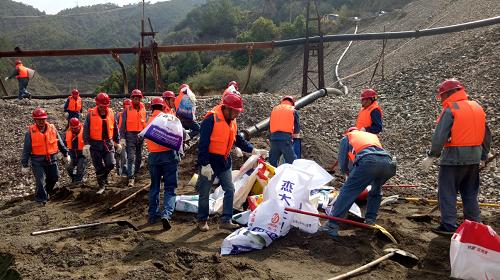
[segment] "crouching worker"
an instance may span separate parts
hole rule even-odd
[[[175,190],[177,186],[178,178],[178,166],[180,159],[177,151],[158,144],[146,138],[146,144],[149,151],[148,163],[151,181],[149,196],[148,220],[150,224],[154,224],[159,217],[161,219],[163,228],[168,231],[171,227],[170,220],[174,210],[175,206],[176,195]],[[148,121],[149,125],[158,115],[164,111],[165,102],[161,97],[156,97],[151,101],[152,114]],[[163,211],[160,206],[160,188],[162,177],[164,181]],[[164,112],[175,116],[175,113],[172,109]]]
[[[65,138],[66,145],[68,149],[71,160],[67,167],[67,171],[72,181],[75,185],[79,185],[83,183],[83,177],[84,179],[87,163],[87,158],[83,154],[83,149],[84,145],[82,124],[80,122],[77,118],[71,118],[69,121],[69,129],[66,131]]]
[[[61,138],[54,125],[47,122],[46,120],[48,116],[45,110],[37,107],[32,113],[35,124],[29,126],[25,136],[24,144],[21,162],[22,166],[22,173],[26,175],[29,171],[28,163],[30,159],[32,168],[35,178],[36,183],[35,198],[35,202],[45,205],[55,185],[58,181],[59,175],[56,155],[60,151],[64,156],[64,160],[67,164],[70,161],[67,150]]]
[[[232,180],[232,163],[230,154],[233,144],[245,151],[257,155],[267,156],[268,151],[255,148],[240,135],[237,132],[237,127],[236,118],[243,110],[242,98],[239,94],[231,93],[224,96],[222,103],[206,114],[204,119],[201,124],[201,130],[198,151],[198,166],[201,168],[196,186],[199,194],[198,211],[197,217],[199,230],[208,232],[209,228],[207,222],[209,215],[209,195],[215,176],[219,178],[221,186],[224,191],[223,206],[223,210],[219,227],[226,229],[235,229],[240,226],[232,223],[234,187]]]
[[[119,143],[119,134],[113,111],[109,108],[110,104],[110,97],[105,93],[101,92],[95,97],[96,106],[88,110],[88,113],[84,125],[84,130],[83,134],[84,142],[83,154],[87,157],[91,157],[93,165],[95,169],[96,177],[99,188],[96,194],[101,194],[105,191],[105,187],[108,183],[108,175],[113,170],[115,163],[114,156],[115,148],[120,151],[122,147]]]
[[[382,193],[381,188],[386,181],[395,175],[396,171],[396,165],[389,153],[384,150],[377,135],[371,133],[358,130],[358,128],[352,127],[347,132],[340,142],[338,158],[339,165],[341,172],[348,174],[348,178],[341,189],[334,206],[331,216],[344,218],[350,208],[358,196],[369,185],[373,186],[368,194],[365,218],[365,223],[370,224],[375,224],[381,201]],[[318,229],[333,236],[338,236],[338,223],[334,221],[329,221]]]

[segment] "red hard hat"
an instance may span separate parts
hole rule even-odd
[[[164,93],[163,91],[162,97],[165,98],[175,98],[175,96],[174,92],[170,91],[165,91]]]
[[[32,118],[35,119],[47,119],[48,117],[48,115],[44,109],[40,108],[37,108],[33,110],[32,114]]]
[[[239,90],[239,86],[237,82],[235,81],[231,81],[229,82],[227,87],[234,86],[235,89],[238,90]]]
[[[151,106],[157,105],[161,105],[163,108],[165,104],[165,102],[162,97],[156,97],[154,98],[153,98],[151,102]]]
[[[447,92],[454,90],[459,90],[464,89],[463,85],[457,80],[454,78],[450,78],[452,79],[447,79],[440,83],[439,87],[438,88],[438,97]]]
[[[295,100],[293,96],[284,96],[281,100],[281,101],[288,100],[293,104],[291,105],[295,105]]]
[[[72,90],[71,95],[74,96],[78,96],[79,94],[78,88],[77,90],[76,88]]]
[[[134,89],[131,94],[130,98],[137,97],[143,98],[143,94],[142,94],[141,90],[137,89]]]
[[[15,60],[15,65],[22,64],[22,61],[18,59]]]
[[[78,118],[72,118],[69,120],[69,124],[70,128],[75,128],[80,127],[80,122]]]
[[[110,99],[107,93],[101,92],[96,96],[95,101],[97,105],[109,106],[110,104]]]
[[[222,105],[223,105],[232,109],[236,110],[240,112],[243,112],[243,103],[241,95],[240,95],[235,92],[231,92],[231,93],[226,94],[223,96],[223,100]]]
[[[127,105],[128,106],[132,105],[132,103],[131,99],[126,98],[126,99],[123,100],[123,107],[124,109]]]
[[[186,87],[190,87],[189,86],[188,84],[181,84],[180,88],[179,86],[179,91],[180,91]]]
[[[361,94],[361,100],[369,98],[375,98],[377,97],[377,93],[374,89],[368,88],[370,89],[364,89]]]

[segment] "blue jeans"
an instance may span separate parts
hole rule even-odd
[[[137,173],[141,166],[142,158],[142,154],[144,139],[139,139],[138,132],[126,132],[125,135],[126,142],[127,164],[127,170],[128,178],[134,178],[136,173]]]
[[[223,205],[223,210],[221,218],[223,222],[231,221],[233,213],[233,208],[234,186],[232,180],[232,175],[231,168],[214,175],[210,179],[204,176],[202,176],[200,171],[196,185],[199,194],[198,209],[198,213],[197,217],[198,221],[207,221],[209,216],[209,195],[211,190],[212,184],[216,176],[217,176],[224,192]]]
[[[67,171],[69,175],[72,180],[72,182],[82,182],[85,175],[86,174],[87,160],[85,157],[81,156],[77,158],[74,153],[70,153],[71,158],[71,162],[69,163],[67,167]]]
[[[382,193],[381,189],[383,184],[389,179],[395,175],[396,171],[396,165],[389,156],[378,155],[372,154],[368,154],[357,161],[354,165],[347,180],[341,189],[334,206],[334,210],[331,216],[344,218],[352,205],[358,196],[368,185],[373,186],[368,194],[365,218],[366,222],[375,222],[381,201]],[[329,225],[337,225],[336,221],[328,221]]]
[[[292,147],[292,142],[288,140],[270,140],[270,142],[269,163],[274,166],[277,167],[279,158],[280,158],[282,154],[285,160],[285,163],[290,163],[291,165],[296,158],[297,160],[297,157],[294,152],[293,145]]]
[[[174,211],[175,207],[176,194],[175,191],[178,181],[178,158],[175,156],[174,151],[165,151],[167,152],[150,153],[148,157],[148,163],[151,181],[149,196],[149,207],[148,212],[149,220],[152,224],[158,217],[163,218],[170,219]],[[163,210],[160,209],[160,187],[162,176],[164,180]]]
[[[20,100],[24,98],[29,96],[29,91],[28,93],[27,88],[29,80],[28,78],[18,78],[18,86],[19,90],[18,99]]]
[[[33,164],[32,162],[32,168],[35,178],[36,185],[35,196],[35,202],[47,202],[48,198],[48,194],[52,193],[53,189],[59,178],[59,174],[58,167],[56,163],[51,164],[49,163],[39,163]]]
[[[463,210],[464,218],[470,220],[480,222],[480,211],[477,198],[480,183],[479,174],[479,164],[474,164],[472,165],[446,166],[444,165],[440,166],[438,180],[438,192],[439,206],[441,214],[441,224],[447,231],[454,231],[457,229],[456,218],[456,205],[457,193],[460,192],[463,204]]]

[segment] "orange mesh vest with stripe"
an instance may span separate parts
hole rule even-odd
[[[215,110],[207,112],[205,118],[211,115],[214,115],[214,126],[210,138],[210,142],[208,151],[213,154],[222,155],[226,158],[228,157],[232,148],[236,138],[237,128],[237,124],[235,120],[232,120],[229,125],[224,118],[222,111],[222,105],[219,105],[214,108]]]
[[[129,108],[127,108],[126,129],[127,132],[139,132],[143,130],[145,128],[146,124],[146,112],[144,104],[141,101],[140,105],[140,109],[136,110],[133,106],[129,106]]]
[[[75,136],[71,130],[70,127],[66,132],[66,138],[65,136],[66,142],[66,146],[71,150],[75,149],[79,151],[83,150],[84,143],[83,136],[83,129],[80,129],[79,133]],[[76,148],[73,147],[73,140],[76,138],[74,137],[78,137],[78,144]]]
[[[32,149],[31,154],[33,155],[44,156],[48,157],[58,152],[58,141],[57,132],[55,126],[52,124],[46,123],[46,129],[44,133],[40,132],[36,124],[30,126],[29,129],[30,132]]]
[[[21,64],[20,64],[15,67],[18,69],[19,69],[19,74],[15,76],[17,77],[15,78],[28,78],[29,76],[27,68],[25,67]]]
[[[294,131],[294,110],[295,112],[294,106],[286,104],[281,104],[274,107],[271,113],[270,120],[270,133],[279,132],[284,132],[292,134]]]
[[[451,136],[448,143],[443,146],[448,147],[480,146],[483,142],[485,133],[486,118],[484,110],[477,102],[469,100],[464,90],[461,90],[454,93],[443,102],[443,112],[448,108],[450,109],[453,115],[453,124],[451,130]]]
[[[360,131],[355,130],[347,133],[349,144],[353,147],[352,151],[349,151],[348,156],[349,160],[353,162],[357,153],[368,147],[374,146],[377,147],[382,148],[382,146],[377,135],[371,133]]]
[[[382,110],[377,101],[373,101],[371,105],[365,108],[361,108],[358,114],[357,120],[355,126],[359,129],[369,127],[372,125],[371,114],[372,111],[376,109],[380,111],[381,115],[382,114]]]
[[[108,140],[113,138],[114,121],[114,112],[109,108],[106,117],[107,118],[103,120],[99,115],[97,106],[88,110],[88,113],[90,117],[90,122],[89,126],[90,130],[90,139],[97,141],[104,140]],[[107,125],[108,139],[102,139],[102,135],[103,121],[106,121]]]
[[[159,153],[157,152],[162,152],[171,150],[171,149],[164,146],[158,144],[148,139],[145,139],[148,150],[153,153],[154,152]],[[147,124],[151,123],[156,117],[159,114],[163,112],[159,110],[155,110],[149,119],[148,123]],[[175,114],[172,114],[171,112],[166,114],[171,114],[175,116]]]
[[[69,100],[68,107],[67,109],[70,111],[76,112],[80,112],[80,111],[82,107],[82,101],[81,97],[77,97],[76,101],[72,96],[68,97]]]

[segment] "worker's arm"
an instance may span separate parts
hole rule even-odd
[[[294,112],[294,134],[296,134],[300,133],[300,126],[299,113],[296,109]]]
[[[56,131],[58,142],[58,146],[59,150],[63,155],[64,156],[66,157],[68,154],[68,150],[63,141],[59,133],[59,132]]]
[[[90,138],[90,112],[86,117],[83,128],[84,129],[83,134],[84,144],[87,145],[89,144]]]
[[[64,112],[70,112],[68,110],[69,102],[69,98],[67,98],[64,105]]]
[[[366,131],[375,134],[379,134],[382,130],[382,115],[380,111],[381,110],[375,109],[370,114],[371,119],[372,123],[370,127],[365,127]]]
[[[198,165],[200,166],[204,166],[208,164],[209,164],[209,154],[208,150],[210,142],[210,138],[213,130],[214,124],[214,115],[210,115],[201,122],[200,135],[199,143],[198,148]]]
[[[121,125],[119,129],[119,132],[122,137],[125,137],[126,128],[127,114],[128,109],[124,109],[122,112],[122,120]]]
[[[351,148],[347,137],[343,137],[340,142],[339,146],[338,157],[337,156],[338,164],[339,168],[342,173],[347,174],[349,170],[349,164],[348,153]]]
[[[431,145],[431,149],[428,153],[428,156],[435,157],[439,157],[445,144],[448,140],[450,136],[451,132],[451,128],[453,125],[453,121],[454,121],[452,112],[448,107],[442,113],[433,135]]]
[[[120,134],[120,130],[118,128],[118,121],[115,117],[114,119],[113,134],[113,141],[118,144],[120,142],[120,138],[122,134]]]
[[[28,167],[29,160],[31,153],[32,149],[31,136],[28,130],[25,135],[25,137],[22,155],[21,162],[22,166],[24,167]]]
[[[10,76],[6,77],[9,79],[11,79],[17,76],[18,74],[19,76],[19,70],[20,69],[16,68],[15,69]]]
[[[236,138],[235,145],[243,151],[249,153],[251,153],[252,152],[254,147],[253,146],[250,142],[246,141],[238,132],[236,135]]]
[[[485,134],[482,145],[482,150],[481,159],[482,161],[486,161],[489,153],[490,152],[492,137],[491,132],[487,124],[486,123]]]

